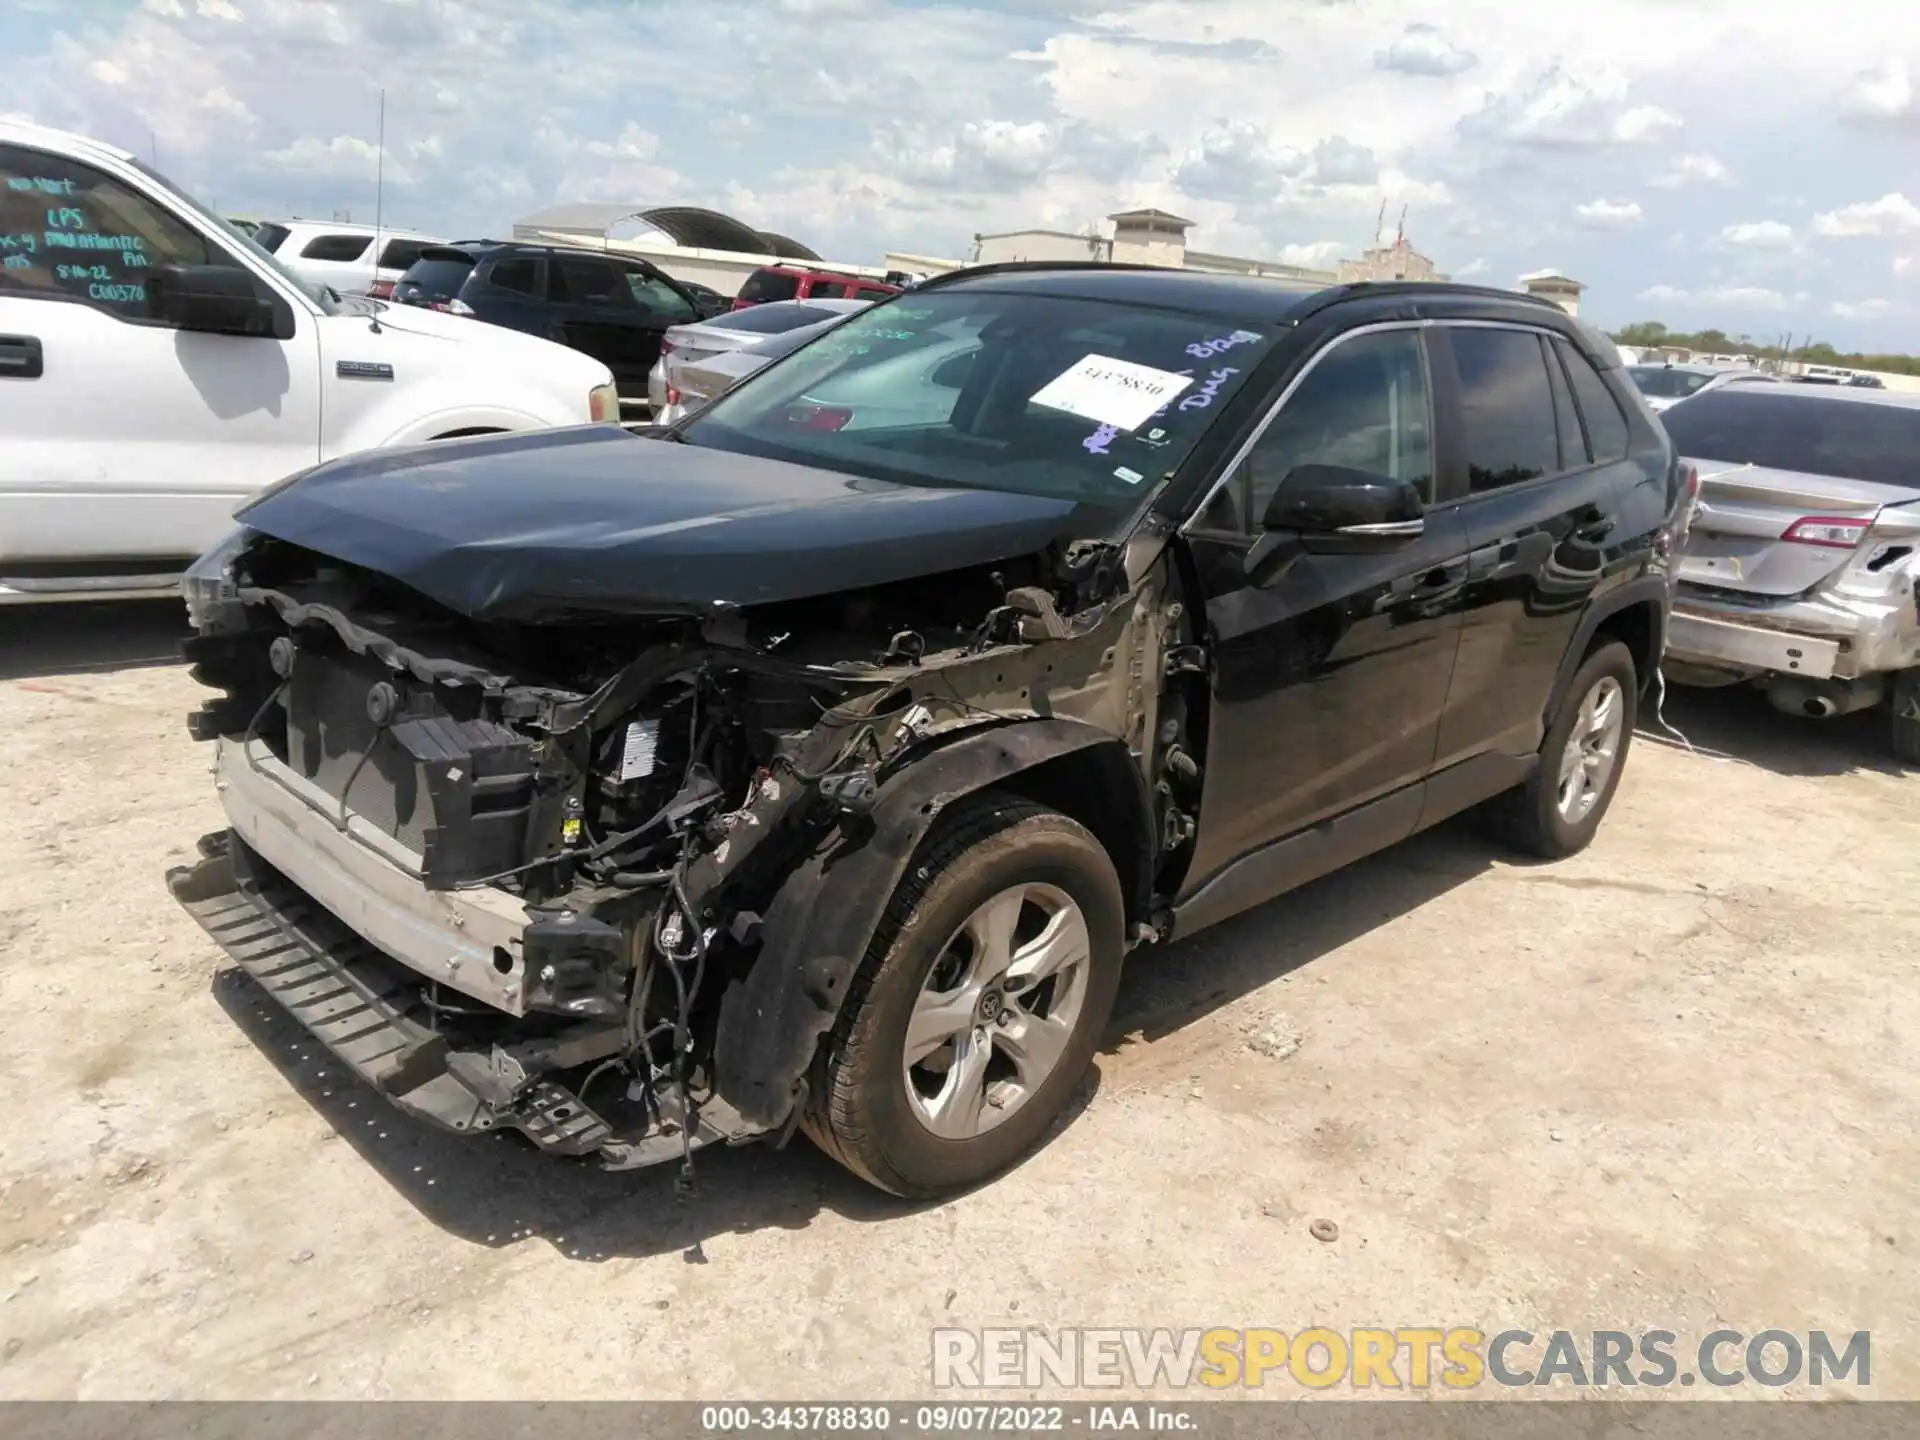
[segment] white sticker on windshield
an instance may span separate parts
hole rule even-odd
[[[1132,486],[1138,484],[1145,479],[1143,474],[1128,467],[1115,468],[1113,475]]]
[[[1030,397],[1033,404],[1062,411],[1131,433],[1192,384],[1192,378],[1113,358],[1091,353]]]

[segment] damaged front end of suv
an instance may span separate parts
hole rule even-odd
[[[1170,670],[1190,638],[1152,525],[1123,542],[1083,541],[920,576],[910,541],[893,536],[875,584],[746,604],[592,594],[563,563],[579,536],[505,560],[468,550],[455,581],[385,553],[377,570],[268,533],[328,535],[326,470],[244,514],[251,524],[188,577],[194,678],[218,693],[190,721],[195,738],[210,742],[229,829],[202,840],[203,862],[170,877],[176,895],[247,972],[357,1073],[409,1113],[456,1132],[518,1129],[543,1150],[629,1167],[689,1159],[698,1146],[808,1130],[827,1142],[821,1059],[910,859],[945,813],[970,797],[1045,803],[1084,824],[1113,862],[1122,908],[1062,945],[1117,950],[1153,934],[1153,870],[1191,834],[1199,778]],[[1048,1019],[1044,983],[1020,1001],[1004,983],[988,1020]],[[878,1184],[913,1193],[941,1187],[843,1155]],[[615,433],[586,442],[691,459],[693,451]],[[486,442],[473,442],[413,464],[483,464]],[[931,1096],[964,1059],[964,1034],[920,1087]]]

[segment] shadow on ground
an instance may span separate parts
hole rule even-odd
[[[0,607],[0,681],[124,670],[182,663],[178,644],[190,633],[183,605],[177,600],[107,602],[73,602]]]
[[[701,1242],[722,1234],[806,1227],[822,1209],[855,1221],[885,1221],[925,1208],[884,1195],[843,1170],[797,1135],[783,1151],[763,1143],[734,1149],[710,1148],[694,1155],[697,1192],[683,1199],[677,1192],[677,1164],[621,1174],[537,1153],[517,1135],[466,1137],[443,1133],[403,1115],[338,1062],[241,971],[218,973],[213,989],[218,1002],[309,1104],[430,1222],[474,1244],[497,1247],[542,1238],[567,1257],[588,1262],[680,1251],[689,1263],[705,1263]],[[1495,854],[1463,827],[1449,825],[1176,945],[1139,952],[1130,965],[1107,1041],[1109,1053],[1127,1040],[1160,1040],[1486,870]],[[1054,1130],[1055,1136],[1097,1101],[1101,1068],[1096,1064]]]
[[[1667,723],[1704,755],[1741,761],[1784,776],[1828,776],[1863,771],[1894,775],[1908,774],[1891,752],[1890,713],[1883,707],[1823,721],[1780,713],[1758,691],[1745,687],[1703,689],[1672,687],[1667,692],[1663,712]],[[1661,729],[1650,707],[1641,717],[1639,733],[1642,739],[1679,745],[1683,742]]]

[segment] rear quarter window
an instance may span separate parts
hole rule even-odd
[[[286,226],[272,222],[260,224],[254,231],[252,239],[263,249],[271,253],[277,250],[290,233]]]
[[[421,259],[409,268],[403,278],[403,283],[418,287],[425,294],[438,298],[447,298],[456,295],[472,273],[473,261],[444,255],[436,255]]]
[[[760,270],[750,276],[740,290],[738,298],[755,304],[794,299],[799,293],[799,278],[791,274],[765,270]]]
[[[381,252],[377,263],[380,268],[404,271],[417,261],[430,242],[415,240],[392,240],[387,242]]]
[[[1920,491],[1920,407],[1778,392],[1767,386],[1722,388],[1684,401],[1665,412],[1661,419],[1679,452],[1687,457],[1910,487]]]
[[[341,234],[324,234],[311,239],[301,250],[300,258],[326,262],[351,262],[360,259],[370,247],[372,237]]]

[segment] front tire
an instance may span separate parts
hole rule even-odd
[[[1488,813],[1501,837],[1516,848],[1544,859],[1561,859],[1579,852],[1591,843],[1617,789],[1637,719],[1638,678],[1631,653],[1624,644],[1609,642],[1590,653],[1569,684],[1562,711],[1544,739],[1534,775],[1524,784],[1493,802]]]
[[[1008,1168],[1034,1148],[1065,1107],[1089,1064],[1112,1010],[1124,952],[1124,901],[1112,862],[1099,842],[1077,821],[1017,797],[989,792],[955,807],[923,844],[890,902],[814,1069],[801,1126],[821,1149],[870,1183],[904,1198],[927,1199],[966,1189]]]

